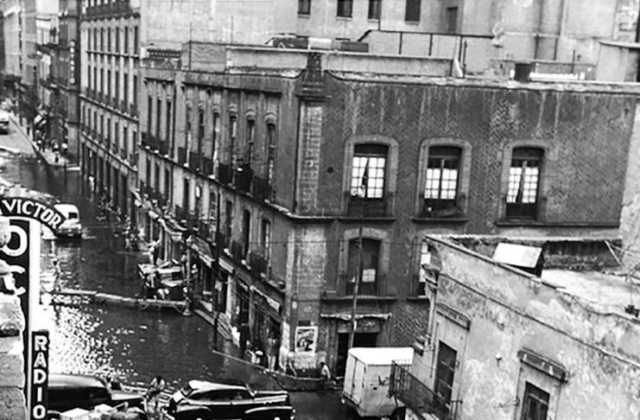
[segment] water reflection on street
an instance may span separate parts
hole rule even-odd
[[[161,375],[166,379],[169,390],[175,390],[192,378],[211,380],[224,377],[244,380],[258,388],[273,388],[278,386],[273,379],[248,364],[212,352],[215,341],[212,326],[197,316],[186,317],[176,312],[151,310],[142,311],[115,306],[78,304],[74,306],[47,306],[43,310],[39,325],[48,328],[51,337],[50,368],[51,372],[74,372],[104,375],[115,374],[123,383],[142,386],[148,384],[154,376]],[[124,240],[120,234],[122,225],[113,219],[97,220],[97,209],[90,200],[88,192],[84,191],[77,171],[48,168],[33,158],[17,158],[0,152],[0,176],[12,182],[20,182],[24,187],[48,192],[62,201],[76,204],[80,210],[84,229],[82,241],[66,241],[42,239],[41,269],[44,275],[53,273],[52,260],[56,256],[62,268],[61,286],[131,296],[138,292],[137,263],[147,258],[142,253],[124,252]],[[299,418],[317,420],[334,420],[358,418],[341,405],[337,396],[311,393],[299,393],[291,397]]]

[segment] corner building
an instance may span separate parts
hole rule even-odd
[[[338,375],[344,370],[350,327],[356,325],[355,346],[404,346],[427,331],[430,309],[429,279],[421,270],[425,256],[422,239],[428,233],[487,234],[511,237],[617,237],[630,141],[634,136],[636,94],[609,87],[581,85],[527,84],[448,79],[450,62],[435,60],[403,61],[343,53],[323,53],[191,43],[179,51],[157,53],[144,61],[141,119],[140,184],[144,216],[164,245],[166,259],[177,259],[185,250],[190,256],[198,308],[212,315],[237,338],[243,323],[250,328],[251,350],[263,349],[271,332],[280,338],[280,365],[292,361],[299,370],[313,369],[324,358]],[[354,66],[378,70],[366,75],[348,71]],[[426,72],[434,76],[411,76]]]

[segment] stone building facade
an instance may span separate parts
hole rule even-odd
[[[82,93],[80,99],[80,111],[82,122],[82,130],[80,144],[81,162],[84,178],[90,180],[92,191],[103,206],[115,211],[123,217],[135,218],[135,197],[132,192],[136,188],[137,174],[138,113],[139,19],[139,4],[135,0],[112,2],[90,2],[83,12],[81,27],[81,65],[80,76]]]

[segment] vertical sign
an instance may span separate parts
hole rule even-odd
[[[30,342],[31,320],[29,315],[30,311],[31,283],[29,280],[30,274],[30,252],[29,254],[30,240],[29,235],[31,222],[27,219],[10,217],[8,229],[10,234],[10,238],[8,242],[0,251],[0,260],[3,260],[10,268],[8,276],[13,276],[16,288],[25,292],[20,295],[21,308],[25,318],[25,334],[23,335],[25,354],[24,360],[25,364],[24,371],[28,382],[29,363],[28,352]],[[27,400],[29,396],[26,387],[25,389]]]
[[[47,417],[47,392],[49,367],[49,335],[48,331],[34,331],[32,335],[33,350],[31,360],[31,370],[32,374],[31,381],[31,392],[30,419],[35,420],[45,420]]]

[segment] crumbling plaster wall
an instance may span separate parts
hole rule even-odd
[[[556,401],[551,408],[550,419],[637,419],[640,414],[640,324],[635,318],[608,313],[603,309],[585,304],[516,270],[509,269],[478,255],[454,246],[436,242],[437,249],[442,262],[442,274],[439,281],[437,302],[454,309],[470,319],[464,347],[457,349],[460,364],[456,372],[453,398],[464,400],[461,420],[475,418],[512,419],[521,412],[522,389],[518,387],[519,379],[529,368],[518,359],[518,351],[527,348],[562,365],[569,374],[565,383],[557,382]],[[435,320],[433,344],[450,333],[452,322],[439,313]],[[419,364],[423,369],[431,365],[435,352],[426,351]],[[432,386],[428,369],[422,371],[421,380]]]

